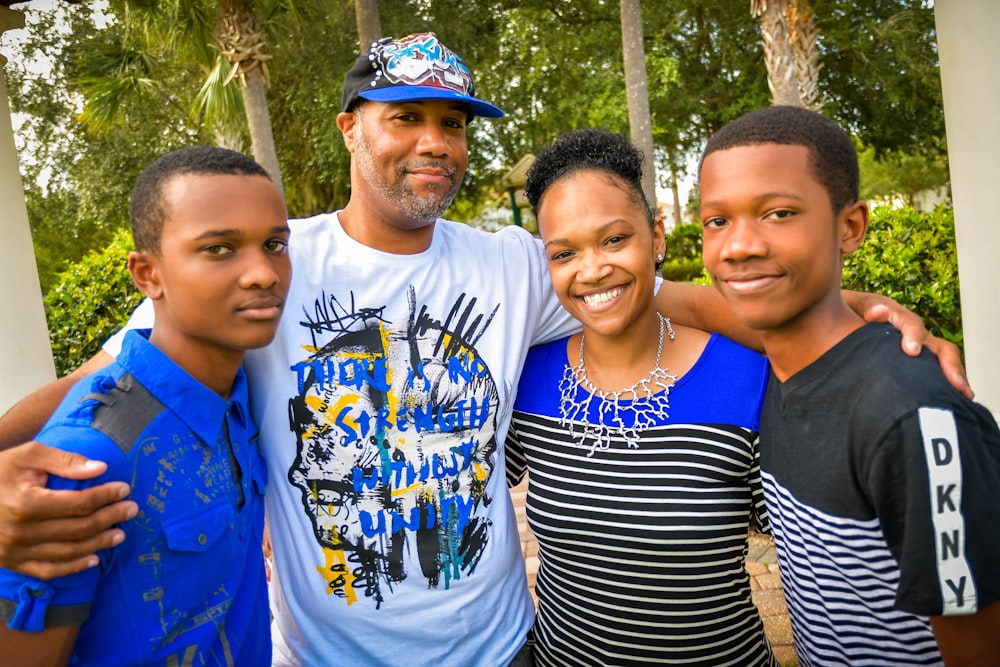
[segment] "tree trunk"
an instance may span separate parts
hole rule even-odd
[[[360,53],[368,53],[371,44],[382,37],[378,4],[377,0],[355,0],[356,18],[360,49]]]
[[[667,164],[670,176],[670,187],[672,195],[674,227],[678,227],[682,225],[683,221],[680,202],[677,178],[677,172],[674,149],[668,145],[667,150]]]
[[[266,87],[262,72],[258,68],[248,73],[244,79],[245,85],[240,85],[246,113],[254,158],[268,173],[278,188],[283,194],[283,186],[276,148],[269,116],[266,94]]]
[[[682,225],[683,221],[679,196],[679,191],[675,172],[671,172],[671,187],[673,207],[673,215],[675,228]]]
[[[804,106],[800,95],[794,57],[792,51],[786,15],[787,1],[769,0],[761,13],[761,25],[765,59],[768,75],[768,84],[772,94],[773,105]]]
[[[266,35],[250,0],[218,0],[222,16],[215,30],[221,53],[234,66],[229,78],[238,77],[249,129],[254,157],[269,174],[279,190],[283,193],[279,163],[267,106],[266,89],[270,82],[266,62],[272,57],[267,54]]]
[[[655,212],[657,208],[654,151],[648,96],[648,89],[643,38],[643,30],[640,0],[621,0],[620,7],[623,54],[631,141],[644,155],[643,182],[643,191],[651,208]]]
[[[789,4],[786,14],[789,31],[789,41],[794,62],[798,91],[802,106],[809,109],[818,110],[822,105],[819,94],[820,51],[817,43],[818,31],[815,25],[814,15],[807,0],[796,0]]]

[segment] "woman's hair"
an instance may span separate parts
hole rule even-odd
[[[623,190],[644,213],[652,228],[654,221],[654,215],[645,197],[642,187],[643,155],[623,137],[608,131],[596,129],[581,129],[564,134],[550,146],[540,152],[528,172],[525,188],[525,195],[537,214],[540,200],[549,187],[563,178],[580,171],[598,171],[607,174],[611,183]]]

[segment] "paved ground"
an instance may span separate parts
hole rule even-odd
[[[752,596],[762,618],[767,635],[778,660],[784,667],[794,667],[798,664],[793,643],[790,623],[778,572],[777,558],[772,539],[751,533],[746,568],[751,577]],[[529,586],[534,598],[534,588],[538,567],[538,545],[527,524],[524,502],[527,491],[527,480],[511,490],[518,521]]]

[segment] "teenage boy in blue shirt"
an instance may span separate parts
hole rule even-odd
[[[124,526],[125,543],[99,553],[100,566],[48,582],[0,569],[0,644],[10,665],[270,665],[269,611],[262,548],[265,474],[247,401],[247,384],[241,368],[244,351],[268,344],[274,336],[289,285],[288,229],[283,198],[262,168],[247,156],[221,148],[191,147],[166,154],[138,177],[131,203],[131,223],[136,248],[127,263],[136,285],[155,303],[155,328],[130,332],[115,363],[78,383],[37,438],[41,442],[107,462],[106,474],[83,483],[52,476],[49,487],[74,489],[114,480],[129,482],[140,512]]]
[[[869,211],[858,198],[859,172],[854,144],[842,129],[818,113],[791,107],[771,107],[749,113],[725,126],[707,143],[700,169],[705,266],[739,318],[759,333],[773,370],[762,415],[760,452],[767,507],[776,541],[797,651],[802,665],[999,665],[1000,656],[1000,433],[989,411],[954,391],[931,356],[908,357],[900,351],[898,332],[883,324],[864,322],[846,307],[840,295],[843,256],[857,250],[868,227]]]

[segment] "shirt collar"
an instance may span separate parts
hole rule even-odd
[[[188,426],[207,445],[214,448],[227,411],[245,428],[249,423],[248,397],[247,382],[242,368],[237,372],[228,401],[195,379],[148,340],[151,329],[130,330],[124,338],[121,351],[115,361],[134,377],[178,418]]]

